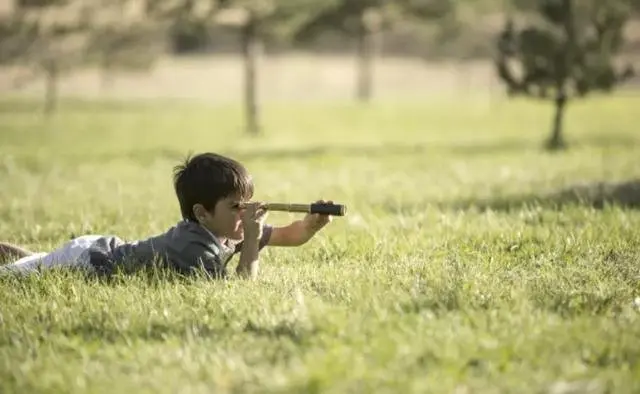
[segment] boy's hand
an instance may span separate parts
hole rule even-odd
[[[241,218],[243,224],[244,236],[244,240],[259,240],[262,235],[262,228],[267,216],[267,212],[262,202],[251,202],[246,204],[242,211]]]
[[[332,216],[328,215],[316,214],[308,214],[304,217],[303,221],[308,230],[314,233],[320,230],[332,221]],[[319,200],[315,203],[327,203],[331,204],[334,202],[330,201]]]

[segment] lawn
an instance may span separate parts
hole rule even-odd
[[[640,177],[639,97],[621,96],[584,100],[570,106],[565,124],[570,150],[553,154],[540,150],[553,116],[551,104],[466,98],[373,104],[367,107],[348,104],[271,104],[265,108],[263,137],[244,136],[239,108],[168,103],[64,102],[59,114],[47,121],[33,116],[28,102],[5,100],[0,104],[0,236],[37,251],[54,248],[75,235],[104,232],[132,240],[160,233],[180,219],[171,184],[171,168],[189,152],[216,151],[241,159],[255,176],[257,199],[278,202],[309,202],[322,198],[346,204],[349,210],[304,247],[264,250],[259,281],[179,280],[138,275],[111,282],[90,281],[70,272],[53,272],[24,279],[0,278],[0,393],[159,393],[252,392],[623,393],[640,392],[640,189],[634,186]],[[300,215],[272,212],[268,221],[280,225]],[[599,183],[626,183],[626,188],[610,191]]]

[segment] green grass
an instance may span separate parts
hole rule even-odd
[[[469,100],[371,105],[273,105],[265,108],[265,136],[244,137],[238,108],[164,104],[65,103],[60,113],[48,122],[33,116],[24,103],[3,100],[0,123],[0,233],[4,239],[37,250],[48,250],[81,233],[109,233],[133,240],[162,232],[180,218],[171,183],[171,169],[187,152],[211,150],[239,157],[255,175],[258,200],[308,202],[324,197],[347,205],[349,212],[303,247],[265,250],[258,282],[151,279],[139,275],[110,283],[82,279],[74,273],[56,272],[21,280],[0,280],[0,393],[221,392],[267,392],[628,393],[640,391],[640,310],[633,300],[640,296],[640,197],[632,193],[593,205],[559,193],[575,185],[632,181],[640,178],[637,97],[611,97],[574,103],[565,119],[570,150],[552,155],[540,149],[551,122],[552,106],[521,101],[510,102]],[[268,220],[279,225],[298,216],[271,212]]]

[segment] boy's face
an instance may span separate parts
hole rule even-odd
[[[221,238],[235,240],[242,240],[244,236],[243,227],[241,217],[241,211],[237,206],[238,203],[243,202],[238,196],[229,196],[229,197],[219,200],[212,212],[207,211],[200,223],[205,226],[215,235]]]

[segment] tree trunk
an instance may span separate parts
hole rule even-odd
[[[556,76],[556,87],[557,91],[555,100],[556,110],[552,133],[547,143],[547,148],[551,151],[565,149],[566,145],[563,132],[563,120],[567,102],[566,83],[569,78],[571,68],[575,64],[578,51],[577,46],[577,35],[575,30],[573,0],[562,0],[561,4],[562,10],[564,31],[566,35],[566,41],[558,62]]]
[[[111,59],[111,54],[106,48],[102,55],[100,83],[100,89],[102,94],[106,94],[114,84],[113,67]]]
[[[258,61],[261,50],[261,43],[258,35],[257,26],[258,22],[254,16],[250,15],[246,25],[243,30],[242,41],[244,61],[244,100],[246,129],[247,133],[256,135],[261,132],[261,128],[259,120],[259,113],[258,92],[257,88],[258,82]]]
[[[53,113],[56,109],[57,105],[58,93],[58,82],[59,76],[58,67],[54,59],[49,59],[44,62],[45,80],[45,91],[44,114],[48,116]]]
[[[552,150],[560,150],[566,148],[566,143],[564,138],[563,129],[563,122],[567,101],[566,95],[562,93],[559,93],[556,98],[555,101],[556,110],[553,125],[552,133],[546,145],[547,149]]]
[[[380,46],[380,35],[378,31],[362,22],[358,30],[357,41],[357,84],[356,97],[358,101],[365,102],[369,102],[372,98],[373,94],[374,60]]]

